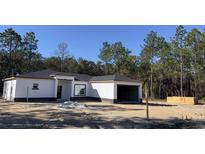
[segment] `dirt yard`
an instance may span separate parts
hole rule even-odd
[[[145,104],[132,105],[128,104],[114,104],[98,102],[80,102],[85,104],[92,109],[86,109],[82,110],[72,109],[59,108],[58,103],[22,103],[0,102],[0,128],[205,128],[205,105],[174,105],[163,103],[151,103],[149,108],[150,112],[150,120],[146,120],[146,115]]]

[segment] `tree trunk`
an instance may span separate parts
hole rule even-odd
[[[148,97],[148,84],[145,83],[145,92],[146,106],[146,117],[148,121],[149,119],[149,110]]]
[[[105,74],[109,74],[109,67],[107,61],[105,64]]]
[[[153,76],[152,63],[151,66],[151,75],[150,79],[151,81],[150,90],[151,100],[153,100]]]
[[[158,95],[161,100],[161,81],[160,81],[158,94]]]
[[[183,95],[183,66],[182,61],[180,66],[181,68],[180,81],[180,94],[182,98]]]

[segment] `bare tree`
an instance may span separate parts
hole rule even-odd
[[[68,46],[67,43],[63,42],[61,43],[59,43],[58,46],[56,53],[57,55],[60,59],[60,70],[62,73],[64,66],[64,61],[66,57],[69,57],[69,51],[67,50]]]

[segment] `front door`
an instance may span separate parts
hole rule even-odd
[[[60,84],[57,89],[57,99],[61,99],[62,97],[62,86]]]

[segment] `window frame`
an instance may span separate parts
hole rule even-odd
[[[32,91],[33,90],[39,90],[39,84],[37,83],[33,83]],[[37,85],[37,87],[34,86]]]
[[[86,96],[86,88],[86,84],[74,84],[74,96],[83,97],[81,96]],[[76,95],[75,90],[76,90],[76,86],[85,86],[85,90],[84,91],[85,93],[82,95]]]

